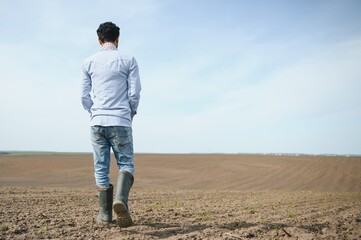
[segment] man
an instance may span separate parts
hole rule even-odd
[[[102,223],[108,223],[112,222],[112,207],[116,214],[116,222],[119,227],[127,227],[133,225],[128,206],[128,199],[129,193],[134,181],[134,164],[132,130],[132,120],[137,111],[140,95],[141,87],[137,62],[134,57],[120,55],[117,49],[119,41],[119,27],[111,22],[105,22],[99,26],[97,30],[98,40],[103,49],[85,60],[82,66],[81,100],[84,108],[90,113],[91,121],[91,138],[93,150],[95,178],[99,199],[99,213],[97,217],[97,222]],[[117,181],[115,198],[113,203],[113,186],[110,182],[109,178],[110,158],[110,149],[112,149],[116,159],[119,170]]]

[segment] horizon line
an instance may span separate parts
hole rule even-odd
[[[175,152],[136,152],[133,154],[159,154],[190,155],[195,154],[193,155],[211,154],[218,155],[216,154],[233,155],[261,155],[284,156],[326,156],[330,157],[332,156],[357,157],[361,157],[361,154],[346,154],[324,153],[319,153],[315,154],[309,153],[298,153],[276,152],[259,153],[243,152],[234,153],[220,152],[190,152],[186,153],[182,152],[183,153]],[[36,154],[43,155],[57,155],[55,154],[64,155],[70,155],[75,154],[73,155],[84,154],[92,154],[92,152],[59,151],[43,151],[29,150],[31,151],[23,150],[0,150],[0,156],[3,155],[38,155]]]

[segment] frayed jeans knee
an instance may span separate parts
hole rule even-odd
[[[110,150],[112,149],[117,162],[118,167],[120,171],[125,171],[130,173],[134,176],[134,158],[133,147],[132,128],[123,126],[111,126],[107,127],[101,126],[91,126],[91,140],[93,148],[94,166],[94,172],[96,184],[99,187],[109,187]]]

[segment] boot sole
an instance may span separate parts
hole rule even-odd
[[[128,210],[126,206],[123,202],[114,202],[113,207],[114,211],[116,214],[116,224],[120,227],[125,228],[130,226],[133,225],[133,222],[130,215]]]

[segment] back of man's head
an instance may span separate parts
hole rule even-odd
[[[119,33],[120,29],[118,26],[111,22],[107,22],[100,24],[98,29],[97,30],[97,34],[99,38],[103,43],[108,42],[113,42],[119,37]]]

